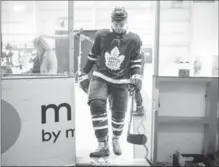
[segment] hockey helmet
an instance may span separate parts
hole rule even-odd
[[[117,33],[121,33],[119,34],[126,32],[128,26],[127,24],[127,20],[128,14],[125,9],[124,7],[115,7],[111,14],[112,25],[112,29]]]
[[[128,15],[128,13],[126,11],[124,7],[115,7],[111,14],[111,17],[112,21],[121,21],[127,19]]]

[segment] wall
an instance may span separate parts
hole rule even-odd
[[[48,165],[53,166],[64,166],[72,164],[75,164],[76,159],[75,154],[75,113],[74,91],[73,87],[74,83],[74,78],[54,78],[40,79],[24,78],[19,80],[13,79],[2,80],[2,94],[1,98],[2,102],[1,115],[2,113],[1,130],[1,135],[2,146],[1,153],[1,166],[46,166]],[[60,85],[63,85],[62,89],[60,89]]]
[[[218,99],[217,111],[218,125],[217,129],[218,127],[217,131],[216,142],[216,150],[218,150],[219,152],[219,96]]]
[[[217,120],[214,115],[215,115],[215,104],[218,102],[215,99],[215,93],[211,93],[218,88],[213,87],[213,82],[217,86],[215,83],[219,81],[215,79],[214,81],[207,78],[185,79],[181,78],[170,79],[172,78],[157,78],[158,82],[159,94],[160,105],[158,115],[158,127],[156,132],[158,133],[157,142],[157,162],[167,162],[172,163],[172,155],[177,151],[184,154],[204,154],[206,153],[211,154],[215,152],[215,143]]]

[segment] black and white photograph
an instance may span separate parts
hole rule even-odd
[[[0,103],[1,115],[0,120],[1,166],[5,167],[26,166],[58,166],[62,167],[81,166],[127,166],[170,167],[219,167],[219,90],[218,15],[218,0],[174,0],[170,1],[152,0],[107,1],[103,0],[30,0],[22,1],[0,0],[0,67],[1,99]]]

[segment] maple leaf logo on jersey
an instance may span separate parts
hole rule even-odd
[[[109,54],[109,52],[105,52],[105,65],[111,70],[119,70],[122,62],[123,62],[125,57],[124,55],[120,55],[120,51],[119,51],[118,47],[115,46],[111,51]]]

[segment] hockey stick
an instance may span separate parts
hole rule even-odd
[[[82,72],[82,68],[81,64],[82,58],[82,46],[81,46],[83,41],[86,40],[92,43],[93,44],[94,42],[91,38],[82,34],[83,30],[82,27],[76,34],[75,32],[75,37],[76,35],[79,41],[79,53],[77,63],[78,63],[77,67],[78,67],[76,74],[76,76],[80,75]]]
[[[81,46],[81,36],[83,31],[82,27],[78,33],[79,41],[79,50],[78,63],[78,71],[77,72],[79,76],[82,72],[81,71],[81,60],[82,56],[81,53],[82,55]]]
[[[131,129],[132,117],[133,110],[135,97],[135,87],[131,88],[130,92],[132,97],[131,104],[130,118],[129,122],[128,127],[127,141],[132,144],[141,145],[145,145],[147,141],[147,137],[143,134],[132,134],[130,133]]]
[[[130,133],[132,120],[133,114],[132,116],[134,104],[135,98],[135,86],[133,86],[130,91],[131,97],[132,95],[131,105],[130,118],[129,122],[128,129],[127,141],[132,144],[141,145],[143,145],[145,149],[146,153],[146,154],[145,158],[148,163],[152,167],[153,167],[153,166],[152,162],[148,159],[148,151],[149,153],[147,146],[146,147],[147,137],[143,134],[132,134]],[[138,133],[140,133],[139,128],[140,124],[137,129],[138,131]],[[143,119],[142,120],[143,122]]]

